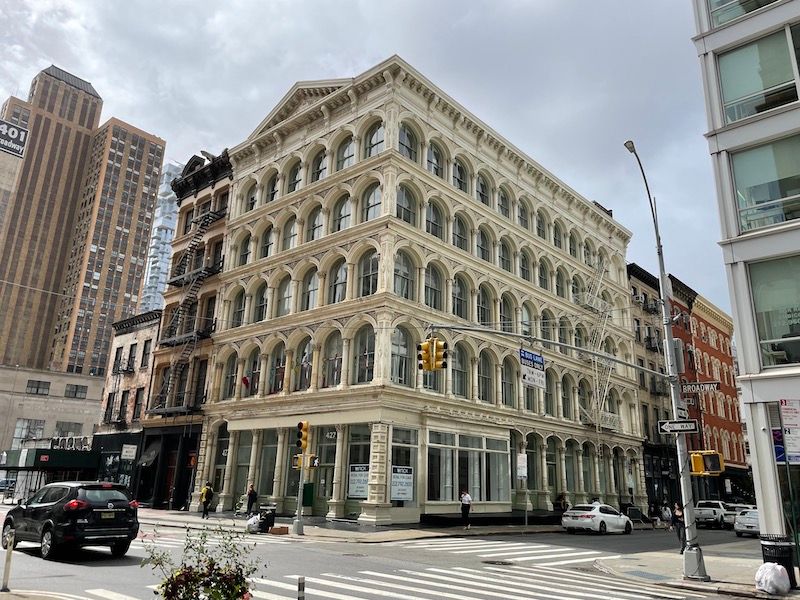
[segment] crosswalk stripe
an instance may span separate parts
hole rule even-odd
[[[395,581],[386,582],[375,579],[360,578],[341,575],[329,574],[327,575],[338,579],[343,579],[357,581],[364,584],[376,585],[388,587],[398,590],[405,590],[411,592],[420,592],[426,594],[432,593],[430,589],[416,587],[408,585],[403,585]],[[451,598],[455,600],[463,600],[463,594],[456,594],[443,591],[436,591],[436,597]],[[362,571],[358,574],[376,576],[380,577],[384,574],[380,573],[367,571]],[[419,583],[419,581],[411,580],[412,583]],[[401,580],[408,580],[408,578],[401,578]]]
[[[480,554],[479,558],[492,558],[504,556],[528,555],[552,553],[571,552],[577,550],[573,548],[563,547],[554,547],[552,546],[544,548],[534,546],[533,549],[529,549],[510,552],[504,552],[488,554]]]
[[[312,577],[305,577],[306,583],[329,586],[333,586],[339,589],[360,593],[364,593],[368,594],[367,598],[396,598],[400,600],[430,600],[419,596],[413,596],[406,594],[382,590],[378,590],[372,587],[367,587],[345,583],[329,582],[323,579]],[[323,574],[323,576],[331,576],[331,574]],[[317,593],[316,588],[312,593]]]
[[[425,544],[415,545],[413,549],[444,549],[448,550],[463,549],[482,547],[488,548],[491,547],[497,547],[502,546],[502,542],[489,542],[467,541],[462,542],[456,542],[449,544]]]
[[[541,556],[538,555],[534,556],[529,556],[513,557],[508,559],[509,561],[514,562],[518,562],[538,560],[546,560],[555,557],[544,555]],[[575,552],[571,554],[561,556],[572,556],[593,555],[597,555],[602,553],[598,551],[583,551],[581,552]]]
[[[455,589],[467,592],[475,593],[479,591],[485,595],[512,600],[518,600],[519,594],[510,594],[494,591],[498,589],[504,590],[509,588],[506,586],[491,584],[485,582],[485,577],[480,581],[469,581],[474,587],[466,587],[458,584],[464,583],[463,574],[458,573],[459,578],[438,574],[445,573],[449,575],[451,572],[445,569],[437,569],[433,568],[422,572],[415,573],[430,579],[446,583],[438,583],[438,587],[445,587],[449,589]],[[553,590],[546,588],[542,591],[531,592],[533,598],[547,598],[553,600],[583,600],[579,597],[573,596],[565,596],[562,592],[557,595],[546,593]],[[410,573],[416,572],[405,570],[401,570],[401,572]],[[427,585],[433,585],[433,582],[427,581]]]
[[[289,597],[259,590],[251,590],[250,592],[253,597],[262,599],[263,600],[289,600]]]
[[[86,597],[63,593],[32,590],[19,590],[15,589],[12,593],[25,597],[43,598],[47,600],[89,600]]]
[[[554,566],[570,564],[589,562],[594,561],[601,557],[594,556],[589,558],[575,559],[570,559],[566,560],[549,562],[545,563],[540,563],[536,566]],[[601,559],[606,560],[619,558],[623,555],[604,555]]]
[[[332,600],[364,600],[357,597],[330,592],[323,590],[306,590],[306,595],[320,596]],[[253,581],[260,584],[291,591],[295,594],[297,593],[297,584],[294,585],[282,582],[266,580],[259,578],[254,578]],[[309,580],[307,577],[306,579],[307,583]]]
[[[491,548],[477,547],[477,549],[459,550],[452,552],[455,554],[466,554],[482,552],[501,548],[513,550],[524,548],[542,548],[546,546],[521,543],[504,543],[503,545],[497,546]]]
[[[92,595],[97,596],[106,600],[139,600],[131,596],[108,590],[102,589],[93,589],[89,590],[85,590],[86,593]]]

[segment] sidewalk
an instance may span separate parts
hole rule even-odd
[[[788,596],[774,596],[756,591],[754,581],[756,572],[763,562],[759,559],[734,558],[704,555],[704,561],[707,573],[713,579],[708,582],[680,579],[683,569],[683,558],[679,553],[658,551],[624,556],[617,559],[603,559],[595,561],[594,566],[602,572],[649,584],[655,583],[697,592],[756,598],[800,598],[800,590],[792,590]]]

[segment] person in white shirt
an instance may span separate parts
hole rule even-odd
[[[471,496],[466,490],[462,490],[460,497],[461,504],[462,524],[464,525],[464,529],[466,530],[470,529],[470,520],[469,516],[471,508],[472,500]]]

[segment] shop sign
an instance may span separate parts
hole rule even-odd
[[[120,458],[122,460],[133,460],[136,458],[137,450],[137,446],[132,444],[123,444],[122,446]]]
[[[4,120],[0,120],[0,150],[21,158],[23,158],[28,134],[28,130],[19,126]]]
[[[349,467],[348,492],[348,497],[356,499],[366,499],[368,495],[369,464],[351,464]]]
[[[409,466],[392,466],[391,483],[391,501],[409,501],[413,500],[414,477],[413,467]]]
[[[516,477],[519,479],[527,479],[528,475],[527,453],[517,453],[516,472]]]
[[[781,399],[779,405],[781,418],[783,427],[782,444],[785,455],[785,459],[791,464],[796,464],[800,463],[800,400],[786,399]]]

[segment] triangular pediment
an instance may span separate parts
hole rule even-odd
[[[279,102],[276,106],[258,126],[247,139],[253,139],[283,121],[313,105],[318,103],[331,94],[352,83],[352,78],[299,82],[295,84]]]

